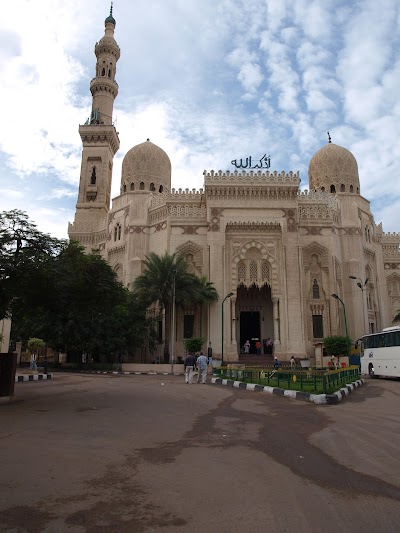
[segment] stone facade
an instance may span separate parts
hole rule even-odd
[[[221,302],[227,294],[234,293],[224,303],[224,353],[226,360],[236,361],[245,341],[273,339],[275,353],[282,358],[313,356],[315,345],[325,336],[345,333],[343,307],[331,295],[338,294],[346,306],[349,336],[353,339],[390,325],[400,305],[400,234],[384,234],[381,225],[375,224],[368,200],[361,196],[357,162],[349,151],[330,142],[315,154],[309,165],[310,191],[300,192],[300,173],[260,171],[204,171],[204,188],[199,190],[171,190],[171,164],[167,154],[148,140],[128,151],[123,161],[120,194],[110,202],[113,157],[119,147],[118,135],[112,123],[112,106],[118,87],[114,78],[120,50],[114,39],[115,19],[108,17],[105,22],[107,46],[96,45],[96,76],[90,86],[93,97],[92,117],[80,129],[83,146],[79,194],[74,223],[69,225],[69,237],[83,244],[88,251],[98,249],[116,272],[120,281],[129,287],[143,271],[143,261],[149,252],[160,254],[178,252],[186,258],[188,271],[209,278],[221,296],[219,302],[199,309],[177,309],[175,355],[183,354],[183,339],[185,334],[201,336],[211,343],[216,357],[221,353],[222,327]]]

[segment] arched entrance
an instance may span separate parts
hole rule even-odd
[[[240,353],[244,353],[244,345],[248,339],[250,343],[250,353],[256,354],[256,342],[261,341],[261,353],[266,353],[265,345],[268,338],[274,339],[273,310],[271,295],[271,288],[266,285],[260,288],[254,285],[248,288],[242,285],[237,288],[236,310],[236,338],[239,339]]]

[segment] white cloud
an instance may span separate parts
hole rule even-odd
[[[204,170],[229,169],[231,159],[270,153],[273,170],[301,170],[302,183],[306,183],[309,158],[327,141],[326,131],[330,130],[333,141],[352,150],[359,163],[362,194],[373,197],[373,205],[382,216],[393,222],[395,210],[390,209],[400,195],[397,177],[400,131],[400,104],[398,99],[400,6],[397,0],[384,0],[379,4],[370,0],[360,3],[339,0],[334,4],[320,0],[220,0],[165,1],[121,0],[115,6],[116,38],[121,48],[121,58],[117,67],[119,94],[114,107],[122,146],[114,162],[112,194],[119,194],[122,158],[128,149],[149,138],[167,152],[172,162],[174,188],[202,187]],[[103,36],[103,22],[109,7],[94,0],[43,0],[39,3],[26,0],[14,0],[7,5],[7,15],[0,24],[0,96],[3,106],[3,128],[0,132],[0,200],[2,209],[23,208],[46,229],[66,237],[67,220],[72,220],[80,169],[81,144],[77,126],[87,118],[91,105],[89,85],[95,67],[94,44]],[[11,31],[7,22],[11,18],[14,22]]]

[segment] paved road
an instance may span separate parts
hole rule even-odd
[[[104,532],[197,532],[203,533],[265,532],[276,533],[398,532],[400,516],[400,381],[373,380],[337,406],[319,406],[270,395],[213,385],[186,385],[182,377],[158,376],[110,376],[57,374],[54,381],[16,384],[16,390],[21,402],[0,407],[0,531],[13,533]]]

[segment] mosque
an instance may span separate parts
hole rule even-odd
[[[301,192],[299,173],[269,171],[270,160],[266,155],[254,163],[251,158],[233,161],[234,171],[204,171],[204,187],[199,190],[171,189],[171,162],[165,151],[148,140],[130,149],[123,158],[120,193],[110,204],[113,159],[120,145],[119,136],[113,124],[113,105],[118,93],[115,68],[121,51],[113,36],[116,24],[111,12],[105,21],[105,34],[95,46],[96,74],[89,84],[93,99],[90,119],[78,128],[83,144],[79,190],[75,218],[68,231],[70,239],[78,241],[89,251],[97,249],[116,272],[119,280],[128,288],[143,271],[143,261],[149,252],[160,254],[177,252],[185,257],[188,271],[208,278],[218,291],[219,301],[200,309],[189,307],[177,310],[175,329],[175,355],[184,354],[183,338],[202,336],[208,346],[210,342],[217,358],[223,350],[225,361],[239,361],[245,341],[250,340],[252,353],[258,338],[262,343],[262,351],[266,351],[266,339],[272,339],[275,354],[284,360],[292,356],[313,358],[316,348],[324,336],[349,334],[353,341],[367,332],[379,331],[390,325],[400,305],[400,233],[388,234],[374,220],[369,201],[361,195],[357,161],[350,151],[329,141],[309,161],[309,191]],[[160,342],[156,356],[162,354],[164,324],[159,322]],[[147,354],[147,361],[155,360],[154,354]]]

